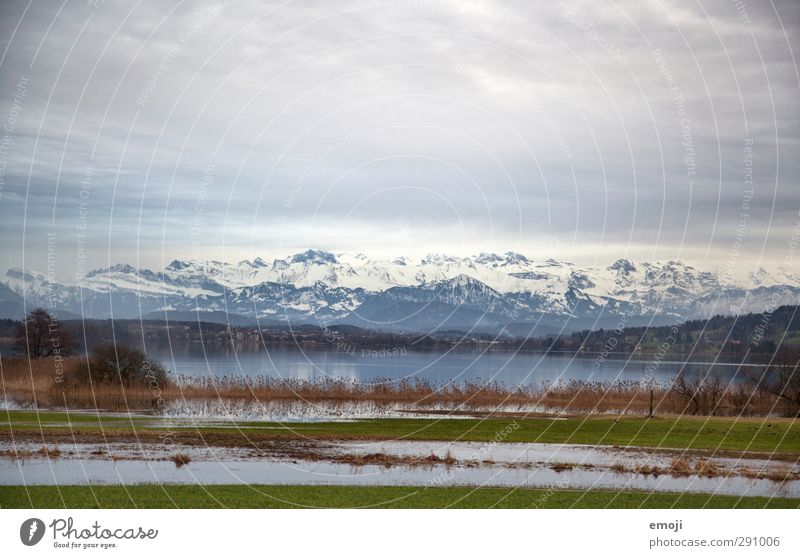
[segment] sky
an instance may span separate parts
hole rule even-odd
[[[566,0],[552,3],[430,0],[360,1],[93,1],[31,2],[8,0],[0,3],[0,253],[4,267],[47,268],[64,278],[120,262],[161,270],[172,259],[238,260],[281,257],[310,248],[383,257],[516,251],[541,260],[552,257],[587,265],[607,265],[622,256],[637,261],[680,259],[704,267],[739,272],[759,266],[799,271],[795,253],[800,237],[800,78],[797,67],[800,2]]]

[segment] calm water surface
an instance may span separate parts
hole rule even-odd
[[[670,383],[682,368],[686,374],[719,374],[724,381],[741,380],[760,369],[751,365],[743,366],[737,364],[667,361],[609,359],[599,363],[592,357],[577,358],[572,356],[521,352],[482,352],[478,351],[416,352],[387,356],[368,356],[332,351],[302,351],[298,349],[272,349],[268,351],[210,351],[198,345],[148,347],[148,356],[159,360],[174,373],[183,375],[254,376],[314,380],[329,378],[347,379],[359,382],[392,381],[422,379],[439,383],[450,381],[494,381],[509,385],[534,385],[545,381],[550,382],[577,380],[605,382],[624,381],[643,381],[651,378],[664,383]]]

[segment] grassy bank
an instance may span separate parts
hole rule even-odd
[[[675,448],[712,451],[746,451],[800,455],[800,421],[789,419],[769,419],[705,417],[674,417],[652,418],[594,416],[559,419],[548,418],[426,419],[413,418],[360,420],[345,422],[290,423],[250,422],[188,423],[159,418],[137,417],[132,418],[99,414],[81,414],[58,412],[0,411],[0,439],[28,440],[47,444],[136,440],[194,445],[249,446],[271,439],[358,440],[396,440],[536,442]]]
[[[628,492],[451,487],[445,488],[403,487],[299,486],[252,486],[230,485],[191,486],[185,485],[137,485],[133,486],[66,486],[0,487],[0,508],[295,508],[319,507],[326,508],[634,508],[800,508],[800,500],[752,497],[713,496],[698,494],[683,494]]]

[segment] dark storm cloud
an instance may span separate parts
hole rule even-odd
[[[386,255],[439,251],[464,252],[519,250],[535,256],[606,262],[620,256],[728,261],[742,213],[747,213],[746,238],[737,265],[782,261],[800,210],[799,166],[800,99],[796,59],[800,11],[796,3],[694,2],[563,2],[551,4],[411,0],[372,5],[344,2],[142,2],[134,7],[115,2],[2,3],[0,21],[5,51],[0,70],[3,123],[17,112],[3,160],[3,259],[11,265],[42,266],[48,231],[57,233],[62,273],[73,273],[77,224],[86,223],[91,267],[128,259],[156,267],[174,257],[228,257],[274,256],[309,246]],[[14,101],[20,80],[25,80],[25,97]],[[191,244],[188,228],[201,240]]]

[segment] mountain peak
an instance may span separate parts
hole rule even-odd
[[[505,259],[508,264],[513,264],[530,263],[527,257],[517,252],[510,251],[505,253]]]
[[[191,266],[191,262],[186,260],[182,260],[174,259],[166,268],[167,271],[179,271],[186,268]]]
[[[444,263],[453,264],[457,263],[461,259],[456,257],[444,254],[438,253],[428,253],[421,261],[421,265],[439,265]]]
[[[28,281],[32,281],[39,277],[44,278],[44,276],[34,271],[21,268],[11,268],[7,270],[6,277],[19,280]]]
[[[491,264],[498,263],[504,261],[504,258],[497,254],[491,253],[482,252],[474,258],[475,262],[483,265],[487,264]]]
[[[462,273],[452,278],[449,283],[455,286],[469,286],[477,284],[481,284],[481,282],[474,278],[468,275]]]
[[[607,269],[618,271],[616,272],[620,273],[628,274],[636,271],[636,267],[627,259],[618,259]]]
[[[107,268],[96,269],[87,273],[85,277],[89,278],[105,274],[115,273],[119,273],[128,274],[137,272],[136,268],[128,264],[123,263],[119,263]]]
[[[308,249],[307,251],[300,253],[291,256],[290,261],[292,263],[337,263],[337,260],[334,254],[320,250]]]
[[[247,267],[254,268],[267,267],[267,264],[262,258],[258,257],[251,261],[247,259],[242,260],[237,264],[241,267]]]
[[[448,279],[439,280],[431,284],[436,288],[446,287],[455,289],[459,288],[474,289],[490,289],[490,287],[478,279],[466,274],[462,273]]]

